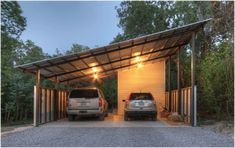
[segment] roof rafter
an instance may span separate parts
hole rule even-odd
[[[99,65],[93,66],[96,67],[103,66],[117,62],[119,62],[123,60],[133,59],[134,58],[138,56],[142,56],[154,53],[159,52],[166,50],[168,50],[172,48],[175,48],[176,47],[185,45],[186,43],[182,44],[176,46],[173,46],[168,48],[164,48],[160,50],[153,51],[148,53],[144,53],[141,55],[132,55],[134,56],[124,58],[120,60],[121,59],[113,60],[113,61],[109,63],[108,61],[108,63],[104,63]],[[80,71],[86,70],[91,68],[82,68],[84,69],[79,69],[72,71],[62,73],[55,75],[49,76],[46,78],[50,78],[52,77],[64,75],[77,72]]]
[[[59,82],[61,82],[70,81],[76,79],[80,79],[86,77],[92,76],[94,74],[87,74],[89,75],[78,77],[73,77],[75,78],[66,79]],[[142,62],[147,62],[159,59],[169,56],[173,55],[175,54],[170,54],[172,55],[166,55],[159,57],[151,59],[149,59]],[[127,65],[120,67],[114,68],[114,70],[119,70],[117,69],[125,68],[131,66],[137,65],[139,63],[132,63],[134,64]],[[101,73],[112,71],[110,70],[112,69],[100,72]]]

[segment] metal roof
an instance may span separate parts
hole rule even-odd
[[[94,71],[99,75],[99,79],[116,73],[117,71],[135,66],[140,62],[146,63],[153,62],[161,58],[167,57],[171,55],[175,54],[179,47],[183,46],[189,43],[191,39],[193,32],[197,32],[204,27],[204,25],[211,19],[206,19],[208,20],[201,21],[183,26],[147,35],[136,38],[105,46],[93,49],[83,52],[76,53],[38,61],[30,63],[17,66],[16,67],[28,73],[36,74],[38,66],[40,68],[41,76],[47,79],[54,81],[58,78],[60,82],[67,82],[71,83],[78,82],[85,82],[89,81],[93,79]]]

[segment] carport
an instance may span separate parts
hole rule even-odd
[[[151,34],[105,46],[78,53],[58,57],[21,65],[15,67],[20,69],[24,72],[36,75],[37,83],[34,89],[34,125],[37,126],[40,124],[60,119],[66,117],[66,110],[67,90],[61,90],[57,88],[53,89],[43,88],[40,85],[40,80],[41,78],[50,80],[57,84],[61,83],[72,86],[77,83],[81,87],[91,85],[96,81],[103,82],[107,77],[115,75],[119,79],[125,79],[125,74],[120,75],[123,71],[127,71],[132,69],[136,69],[150,65],[155,65],[160,62],[164,62],[164,70],[154,69],[157,71],[164,71],[164,78],[156,78],[157,81],[162,82],[161,87],[165,89],[165,79],[168,79],[168,91],[164,90],[161,99],[165,101],[158,101],[171,112],[177,112],[183,116],[186,123],[190,123],[192,126],[196,126],[196,103],[195,70],[195,41],[196,35],[205,25],[210,19],[163,31]],[[185,88],[181,88],[180,83],[180,76],[179,72],[180,66],[179,58],[180,50],[185,46],[191,44],[191,87]],[[177,56],[177,90],[171,90],[171,69],[170,64],[172,56]],[[118,98],[118,108],[120,104],[122,97]],[[166,78],[165,69],[168,66],[167,76]]]

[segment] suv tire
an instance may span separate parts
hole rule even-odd
[[[124,121],[128,121],[128,116],[126,115],[124,115]]]
[[[68,115],[68,119],[69,121],[73,121],[75,117],[74,115]]]
[[[152,117],[152,121],[156,121],[156,115],[153,115]]]

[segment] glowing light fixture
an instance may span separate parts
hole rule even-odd
[[[140,54],[140,52],[137,52],[132,55],[136,56],[139,56]]]
[[[142,68],[143,66],[143,64],[142,63],[138,63],[137,66],[137,68]]]
[[[94,79],[98,79],[98,74],[96,72],[94,75]]]
[[[97,63],[91,63],[90,66],[93,67],[97,65]]]
[[[138,56],[135,58],[136,62],[140,62],[141,60],[142,59]]]
[[[97,68],[96,67],[92,67],[93,72],[97,72]]]

